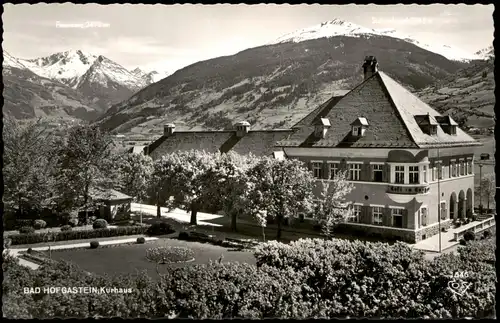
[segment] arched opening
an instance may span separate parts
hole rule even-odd
[[[466,214],[467,218],[472,218],[473,214],[473,207],[474,203],[473,202],[473,192],[471,188],[470,187],[467,191],[466,200]]]
[[[457,193],[453,192],[450,197],[449,210],[450,219],[454,220],[457,219],[457,199],[456,194]]]
[[[466,199],[465,194],[463,190],[461,190],[458,197],[458,216],[462,219],[464,219],[466,216]]]

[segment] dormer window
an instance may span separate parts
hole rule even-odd
[[[325,118],[321,118],[315,122],[315,134],[316,138],[320,139],[324,139],[328,130],[331,126],[329,119]]]
[[[359,132],[359,127],[357,126],[353,126],[352,129],[352,135],[354,136],[358,136]]]
[[[359,117],[352,123],[351,124],[351,130],[352,136],[359,137],[364,136],[367,128],[369,125],[367,119],[363,117]]]
[[[422,131],[428,135],[436,135],[437,133],[437,129],[438,123],[434,117],[429,114],[425,115],[417,115],[415,116],[415,120],[419,126]]]
[[[435,118],[445,133],[449,134],[450,135],[456,135],[457,131],[457,128],[458,124],[449,116],[439,116]]]

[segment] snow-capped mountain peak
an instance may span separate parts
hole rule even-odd
[[[25,67],[18,59],[14,57],[4,50],[3,51],[3,66],[10,67],[12,67],[22,69],[26,69],[26,65]]]
[[[44,57],[32,59],[19,59],[20,62],[35,73],[41,76],[59,81],[71,87],[75,88],[79,78],[87,72],[87,71],[97,58],[97,56],[89,53],[85,53],[80,50],[68,50],[70,51],[60,52]]]
[[[480,50],[475,53],[475,55],[479,56],[481,59],[486,60],[490,58],[494,57],[494,49],[492,45],[488,47]]]
[[[362,35],[375,35],[392,37],[404,40],[424,49],[441,55],[451,60],[464,61],[475,59],[481,59],[475,54],[467,53],[459,49],[451,47],[447,45],[431,45],[423,43],[410,36],[401,34],[393,29],[378,29],[368,28],[349,22],[339,19],[333,19],[333,20],[321,23],[311,27],[305,28],[286,34],[267,44],[268,45],[290,42],[300,42],[314,39],[334,37],[337,36],[359,37]]]
[[[119,64],[101,55],[99,55],[92,65],[78,83],[77,87],[81,85],[82,82],[95,82],[107,86],[109,80],[111,80],[130,89],[138,89],[147,85],[141,77],[135,75]]]

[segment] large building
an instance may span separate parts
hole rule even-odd
[[[396,237],[409,242],[416,242],[438,233],[438,214],[441,214],[441,227],[449,228],[451,220],[472,215],[474,202],[473,146],[481,145],[458,127],[451,117],[441,115],[386,74],[378,70],[377,59],[369,55],[363,63],[364,81],[342,97],[333,97],[312,112],[289,130],[249,131],[247,123],[238,124],[234,132],[190,132],[174,133],[172,124],[165,127],[165,135],[147,148],[150,155],[154,158],[179,149],[201,149],[225,152],[233,150],[239,153],[251,152],[260,155],[278,154],[280,150],[288,158],[294,158],[306,162],[316,178],[328,181],[339,171],[346,170],[355,188],[347,198],[353,203],[353,212],[348,225],[363,231]]]

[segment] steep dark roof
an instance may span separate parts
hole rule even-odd
[[[432,119],[441,115],[383,72],[377,72],[341,98],[332,98],[299,122],[301,127],[287,138],[276,144],[282,147],[337,147],[396,148],[422,148],[481,145],[459,128],[455,136],[445,133],[439,126],[436,135],[428,135],[422,131],[414,116],[429,114]],[[314,120],[318,117],[329,118],[331,125],[324,138],[318,138],[314,136]],[[360,117],[365,117],[369,125],[364,136],[356,137],[351,135],[351,123]]]
[[[191,131],[175,132],[171,135],[161,137],[149,146],[149,153],[154,159],[160,156],[177,151],[200,150],[213,153],[218,151],[224,153],[231,151],[244,155],[250,153],[259,156],[270,155],[275,151],[282,150],[278,147],[275,147],[275,143],[287,137],[293,130],[285,129],[287,130],[259,130],[253,131],[251,130],[242,137],[236,136],[236,131]]]

